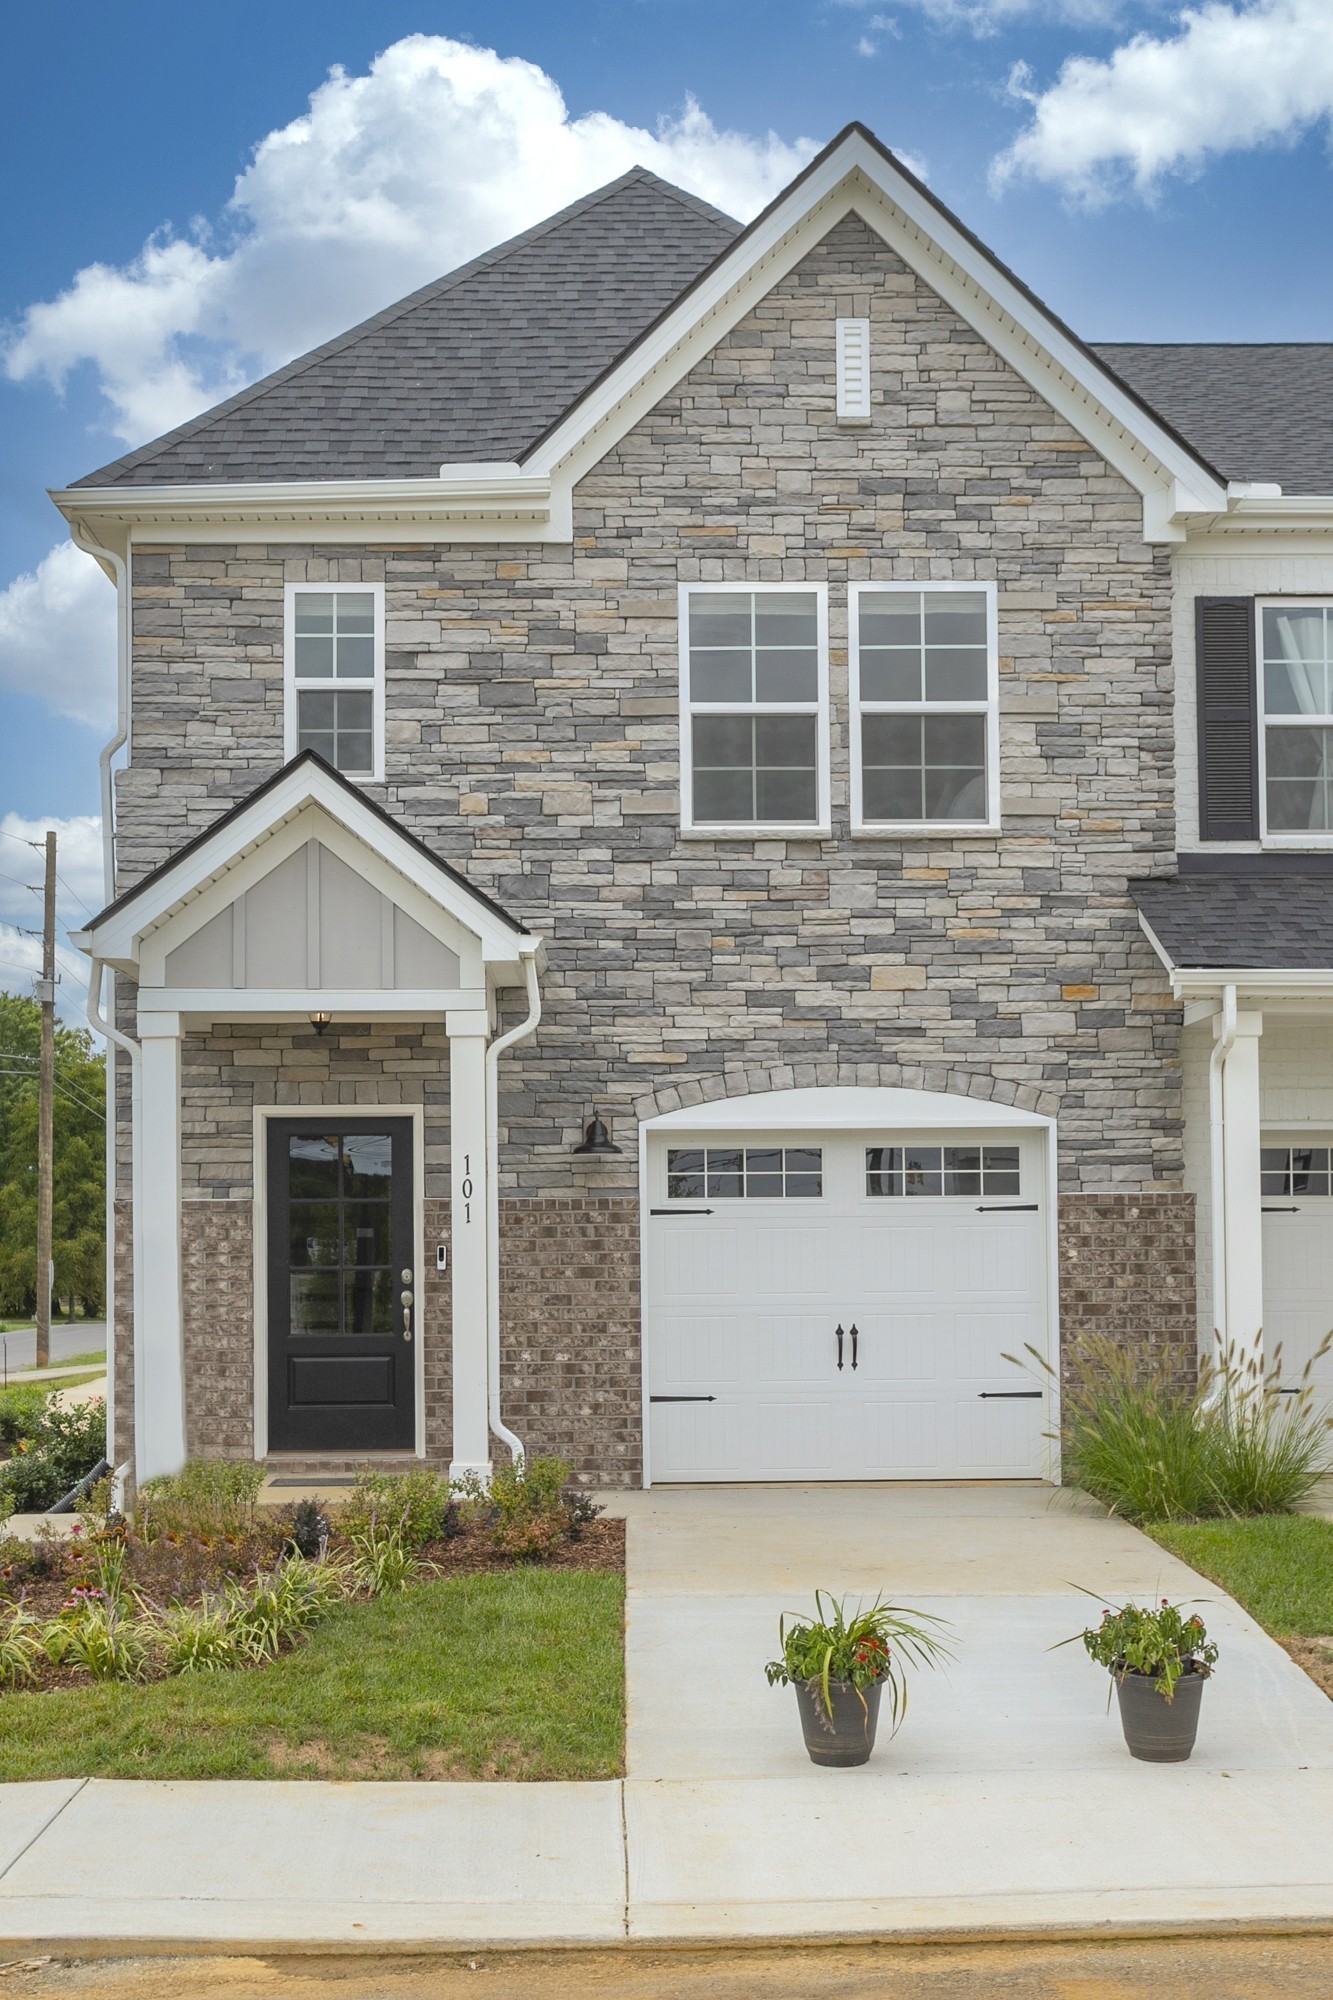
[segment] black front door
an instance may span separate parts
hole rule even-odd
[[[411,1448],[414,1441],[414,1358],[416,1334],[411,1120],[399,1118],[340,1120],[335,1113],[312,1118],[268,1121],[269,1442],[274,1450],[354,1451]]]

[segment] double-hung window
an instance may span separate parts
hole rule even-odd
[[[683,585],[680,591],[682,715],[682,820],[686,830],[818,832],[828,827],[827,597],[823,586],[801,585]]]
[[[1260,733],[1263,776],[1264,833],[1279,840],[1333,836],[1333,603],[1270,602],[1259,605],[1262,724]]]
[[[849,621],[853,831],[957,831],[998,826],[998,659],[995,585],[869,583],[850,586]]]
[[[384,624],[382,584],[289,585],[286,594],[286,755],[290,757],[311,748],[342,774],[355,779],[375,779],[383,776],[384,694]]]

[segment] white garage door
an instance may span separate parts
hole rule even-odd
[[[651,1477],[653,1481],[792,1480],[1041,1476],[1044,1471],[1047,1398],[1035,1379],[1003,1358],[1046,1347],[1046,1189],[1040,1132],[762,1132],[660,1137],[650,1142],[646,1309]]]
[[[1265,1350],[1270,1360],[1280,1344],[1280,1382],[1285,1389],[1299,1389],[1305,1369],[1333,1326],[1333,1133],[1312,1138],[1266,1134],[1262,1154],[1262,1236]],[[1320,1399],[1333,1402],[1333,1355],[1325,1355],[1311,1374]]]

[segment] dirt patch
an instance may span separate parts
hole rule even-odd
[[[598,1519],[584,1526],[577,1536],[542,1560],[541,1568],[584,1571],[625,1569],[625,1521],[621,1519]],[[521,1565],[517,1561],[497,1554],[485,1530],[468,1527],[448,1540],[429,1543],[421,1552],[422,1559],[443,1575],[480,1573],[508,1570]]]
[[[1294,1660],[1329,1698],[1333,1700],[1333,1638],[1306,1637],[1301,1635],[1286,1635],[1279,1641]]]

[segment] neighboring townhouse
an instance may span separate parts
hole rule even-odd
[[[344,1474],[371,1453],[484,1471],[498,1449],[559,1450],[592,1482],[1050,1476],[1054,1377],[1012,1365],[1097,1331],[1188,1376],[1216,1334],[1248,1354],[1282,1343],[1291,1382],[1333,1318],[1333,348],[1086,346],[865,130],[852,125],[747,229],[639,169],[55,498],[121,592],[120,727],[107,752],[108,906],[76,939],[94,962],[92,1014],[115,1018],[114,1454],[143,1477],[197,1455],[257,1456],[288,1476]]]

